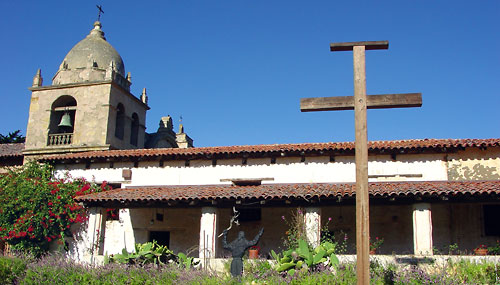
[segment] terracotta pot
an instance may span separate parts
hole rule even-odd
[[[488,249],[484,248],[479,248],[474,250],[475,255],[487,255],[488,251]]]
[[[369,254],[376,254],[376,249],[372,249],[374,250],[370,250]]]
[[[258,259],[259,257],[259,250],[257,249],[250,249],[249,252],[249,259]]]

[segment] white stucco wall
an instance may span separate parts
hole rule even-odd
[[[217,160],[217,166],[212,166],[212,160],[190,160],[190,166],[184,166],[184,161],[165,161],[163,167],[159,167],[159,162],[148,161],[139,163],[139,167],[135,168],[131,162],[114,163],[113,168],[109,168],[109,163],[99,163],[91,164],[90,169],[85,169],[85,165],[59,165],[55,168],[61,173],[67,170],[75,177],[84,177],[89,180],[115,182],[123,182],[123,187],[154,185],[196,185],[227,184],[231,182],[221,182],[220,179],[243,178],[273,178],[273,181],[263,181],[263,183],[301,183],[324,182],[346,183],[355,181],[355,171],[354,156],[340,156],[335,158],[335,162],[329,162],[330,157],[307,157],[305,162],[300,162],[300,158],[277,158],[275,164],[271,164],[269,159],[248,159],[247,165],[242,165],[241,159]],[[369,181],[428,181],[447,180],[447,174],[446,163],[443,159],[443,155],[399,155],[395,161],[388,155],[370,156],[369,167],[369,175],[376,175]],[[122,174],[122,169],[132,169],[132,181],[124,181]]]

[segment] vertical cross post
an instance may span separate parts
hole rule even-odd
[[[355,154],[356,176],[356,238],[357,260],[357,284],[369,284],[370,279],[369,270],[369,205],[368,182],[368,158],[367,135],[367,119],[366,86],[365,51],[365,46],[353,46],[353,53],[354,77],[354,89],[355,133]]]
[[[366,88],[365,50],[388,49],[388,41],[333,43],[329,46],[331,51],[353,51],[354,79],[354,96],[332,97],[301,98],[301,111],[306,112],[317,111],[350,110],[354,109],[355,113],[355,153],[356,175],[356,237],[357,259],[357,278],[358,284],[369,284],[370,279],[369,272],[369,204],[368,179],[368,153],[367,130],[367,109],[394,108],[419,107],[422,105],[422,100],[421,93],[396,94],[366,95]]]

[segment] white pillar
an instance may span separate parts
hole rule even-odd
[[[321,241],[321,209],[318,207],[306,207],[305,210],[305,216],[304,214],[306,229],[306,235],[308,242],[314,247],[318,247]]]
[[[126,208],[127,209],[120,209],[119,217],[123,227],[123,234],[124,248],[126,248],[128,252],[136,251],[135,250],[135,237],[131,219],[131,213],[130,209]]]
[[[202,207],[201,211],[200,228],[199,253],[199,257],[203,262],[215,257],[216,252],[217,236],[217,209],[214,207]]]
[[[126,208],[124,209],[119,209],[119,220],[112,221],[108,221],[106,227],[106,236],[104,240],[105,247],[104,248],[104,253],[109,255],[114,254],[121,253],[124,248],[130,253],[135,251],[135,237],[131,219],[131,213],[130,209]]]
[[[433,253],[432,223],[431,210],[431,205],[428,203],[413,204],[413,229],[414,251],[414,255],[432,255]]]
[[[104,208],[98,207],[91,207],[89,213],[89,215],[87,232],[89,251],[91,253],[92,257],[96,255],[103,255],[104,243],[105,230],[106,218],[106,212]],[[93,257],[91,261],[93,264]]]

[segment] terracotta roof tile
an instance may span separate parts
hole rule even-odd
[[[150,158],[162,156],[183,157],[204,157],[212,155],[232,155],[236,156],[246,154],[259,154],[289,152],[300,152],[343,151],[354,151],[355,146],[353,142],[332,142],[330,143],[312,143],[290,144],[255,145],[237,146],[206,147],[188,148],[183,149],[175,148],[140,149],[122,150],[94,151],[51,156],[44,159],[53,161],[64,160],[93,159],[120,158]],[[374,152],[388,150],[410,151],[415,150],[433,148],[454,148],[477,147],[496,147],[500,146],[500,139],[419,139],[415,140],[375,141],[368,142],[369,151]]]
[[[25,143],[9,143],[7,144],[0,144],[0,157],[8,157],[19,156],[23,156],[22,150],[23,151],[25,147]]]
[[[327,183],[315,183],[311,184],[266,184],[255,186],[211,185],[179,186],[158,186],[115,189],[108,191],[74,198],[79,202],[129,202],[156,202],[179,201],[225,199],[259,199],[318,198],[334,198],[338,197],[345,198],[355,196],[355,185],[350,183],[339,184]],[[453,196],[463,194],[500,194],[500,181],[464,181],[460,182],[442,181],[433,181],[431,182],[383,182],[369,183],[369,191],[371,197],[382,197],[428,195],[448,195]]]

